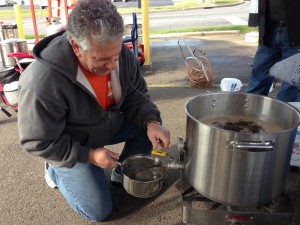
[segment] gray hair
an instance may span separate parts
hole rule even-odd
[[[89,39],[91,38],[96,41],[103,44],[117,40],[124,35],[124,23],[121,15],[117,12],[117,8],[111,3],[111,0],[79,0],[70,14],[69,14],[67,26],[67,32],[69,41],[72,37],[82,50],[87,51],[89,48]]]

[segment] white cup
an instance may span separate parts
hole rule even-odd
[[[223,78],[221,81],[220,86],[222,91],[233,92],[239,91],[241,89],[242,85],[241,81],[239,79],[233,78]]]

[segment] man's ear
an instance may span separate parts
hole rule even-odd
[[[70,43],[74,52],[77,57],[80,57],[81,55],[81,53],[80,48],[74,40],[75,39],[71,38]]]

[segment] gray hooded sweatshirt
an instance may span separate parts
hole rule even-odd
[[[125,119],[134,123],[144,129],[146,121],[154,119],[161,121],[159,111],[149,97],[146,83],[141,74],[138,62],[130,50],[123,44],[116,70],[111,73],[112,91],[115,97],[116,104],[109,111],[101,108],[89,83],[79,68],[77,59],[68,41],[66,33],[64,31],[43,39],[35,46],[33,51],[35,59],[22,74],[19,81],[19,99],[18,126],[21,146],[29,153],[43,158],[54,166],[63,167],[72,167],[78,162],[87,163],[90,149],[105,146],[117,132]]]

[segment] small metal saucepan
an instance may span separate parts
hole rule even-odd
[[[165,164],[158,158],[151,155],[145,155],[139,154],[141,155],[136,155],[129,157],[121,163],[120,162],[116,162],[121,168],[123,176],[123,186],[126,191],[130,194],[136,197],[142,198],[146,198],[151,197],[157,194],[161,190],[163,182],[165,175],[165,171],[166,167],[174,168],[174,163],[170,164]],[[182,168],[182,165],[176,165],[175,168]]]

